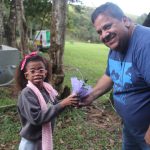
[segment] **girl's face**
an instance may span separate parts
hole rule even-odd
[[[25,70],[26,68],[26,72],[24,74],[26,79],[30,81],[39,88],[43,87],[43,82],[46,77],[47,73],[47,69],[46,71],[45,66],[43,62],[41,61],[30,61],[29,63],[28,61],[28,65],[27,63]]]

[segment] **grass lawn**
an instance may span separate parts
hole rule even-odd
[[[65,81],[69,82],[70,85],[70,76],[77,76],[80,78],[88,79],[90,85],[91,84],[95,84],[97,80],[105,71],[106,64],[107,60],[108,48],[101,44],[96,44],[84,43],[76,42],[72,43],[70,42],[66,42],[64,56],[64,64],[67,68],[68,65],[68,70],[67,75],[65,79]]]
[[[85,108],[80,109],[68,108],[57,118],[56,125],[54,133],[54,150],[119,150],[121,141],[120,140],[120,126],[118,118],[115,118],[115,113],[110,106],[108,99],[108,94],[99,99],[93,106]],[[76,42],[66,42],[65,46],[64,59],[64,65],[65,77],[64,84],[70,86],[70,77],[75,76],[79,77],[80,79],[84,79],[88,80],[88,84],[94,85],[98,79],[105,71],[106,64],[107,60],[108,48],[101,44],[95,44]],[[19,134],[20,125],[16,109],[12,107],[8,109],[0,108],[0,127],[0,149],[7,150],[14,150],[18,148],[18,144],[20,139]],[[10,104],[14,104],[17,102],[8,95],[10,94],[8,90],[0,88],[0,107]]]

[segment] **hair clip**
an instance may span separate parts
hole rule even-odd
[[[21,70],[23,70],[26,63],[27,59],[37,55],[38,53],[38,51],[33,51],[35,52],[32,52],[24,57],[24,58],[21,63]]]

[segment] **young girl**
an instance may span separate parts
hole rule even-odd
[[[50,68],[48,62],[43,57],[39,56],[37,52],[32,52],[32,53],[26,56],[25,57],[21,62],[16,72],[16,82],[17,86],[21,91],[21,92],[18,99],[18,112],[20,117],[22,128],[20,132],[21,137],[21,141],[19,146],[19,150],[52,150],[53,148],[52,137],[52,132],[54,125],[54,119],[59,112],[65,107],[71,105],[76,105],[78,100],[76,96],[75,95],[71,95],[64,99],[58,103],[56,103],[56,99],[57,93],[48,82],[50,78]]]

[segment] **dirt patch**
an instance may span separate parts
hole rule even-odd
[[[122,121],[121,119],[115,111],[111,106],[109,102],[106,103],[108,104],[103,104],[98,102],[96,102],[91,105],[91,106],[86,107],[84,110],[87,114],[86,115],[86,121],[93,126],[98,129],[101,129],[110,135],[112,136],[109,136],[104,140],[108,141],[108,145],[107,150],[111,150],[114,146],[115,148],[115,144],[119,146],[117,147],[121,147],[122,140],[122,136],[121,131]],[[102,147],[101,149],[103,149]]]
[[[121,126],[121,120],[119,116],[117,114],[111,107],[111,106],[106,107],[106,105],[101,104],[97,103],[97,102],[92,105],[85,108],[85,112],[87,113],[87,121],[99,128],[106,128],[112,130],[112,128],[119,127]]]

